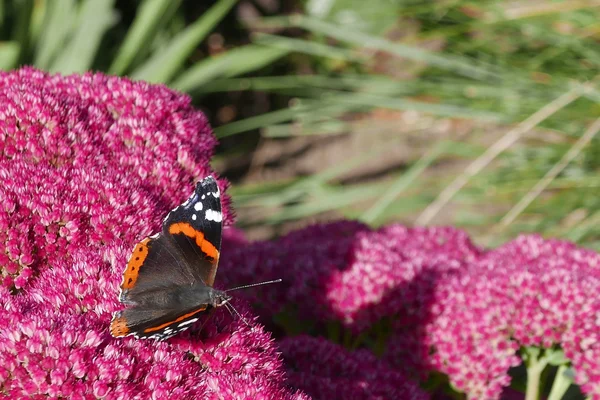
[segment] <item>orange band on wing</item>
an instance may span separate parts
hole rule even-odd
[[[127,325],[126,319],[122,317],[118,317],[120,318],[116,318],[111,321],[110,330],[112,336],[115,337],[120,337],[128,335],[130,333],[128,328]]]
[[[176,223],[169,226],[169,233],[174,234],[183,234],[188,237],[195,240],[196,244],[201,250],[204,254],[212,259],[211,263],[216,263],[219,257],[219,253],[215,246],[207,240],[205,238],[203,233],[194,229],[190,224],[181,222],[182,223]]]
[[[130,289],[134,287],[138,277],[140,268],[143,264],[148,255],[149,251],[148,243],[151,239],[147,238],[137,244],[128,262],[126,269],[124,273],[123,280],[121,287],[123,289]]]
[[[155,327],[145,329],[143,333],[148,333],[160,330],[168,326],[184,320],[202,311],[206,310],[206,307],[204,307],[187,314],[185,314],[178,318],[173,321],[168,322]]]

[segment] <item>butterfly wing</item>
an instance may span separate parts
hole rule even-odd
[[[171,211],[163,223],[163,234],[171,239],[178,250],[178,254],[183,258],[184,264],[190,268],[189,274],[194,274],[208,286],[213,286],[218,264],[220,253],[222,230],[222,216],[220,196],[220,191],[215,180],[209,176],[197,184],[194,194],[183,204]]]
[[[149,292],[139,297],[140,302],[134,306],[115,313],[111,325],[111,334],[116,337],[132,335],[139,339],[152,338],[158,340],[164,340],[190,327],[206,311],[211,308],[210,301],[210,293],[213,289],[205,285],[200,286],[196,285],[177,290],[158,292]],[[186,302],[180,300],[186,297],[185,293],[193,291],[194,302],[189,306],[185,306]]]
[[[161,233],[143,240],[135,246],[124,273],[120,299],[128,308],[115,314],[111,326],[111,334],[116,337],[131,335],[141,338],[151,337],[160,340],[165,339],[189,327],[208,306],[209,296],[216,272],[220,249],[222,224],[220,193],[215,180],[209,176],[198,183],[193,194],[187,201],[170,212],[163,222],[163,229]]]

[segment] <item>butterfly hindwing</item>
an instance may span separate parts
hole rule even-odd
[[[115,313],[111,326],[111,335],[118,337],[132,334],[137,338],[153,338],[159,340],[164,340],[190,327],[206,311],[212,308],[210,294],[214,290],[206,285],[200,286],[190,286],[182,291],[177,291],[150,293],[144,295],[139,303],[122,311]],[[186,296],[185,292],[190,292],[194,291],[193,296],[195,305],[191,307],[181,300]],[[155,297],[151,301],[150,297]]]

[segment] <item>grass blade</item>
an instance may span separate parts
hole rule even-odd
[[[319,57],[323,57],[337,59],[347,61],[364,63],[370,60],[368,56],[359,54],[354,51],[348,49],[340,48],[312,41],[305,40],[273,35],[259,33],[255,35],[255,43],[278,48],[292,52],[297,52],[311,55]]]
[[[230,136],[250,130],[261,128],[265,126],[288,121],[294,118],[300,111],[295,108],[288,108],[266,113],[260,115],[229,123],[214,129],[215,135],[219,138]]]
[[[74,17],[76,14],[75,0],[56,0],[46,3],[46,7],[43,26],[41,34],[37,43],[36,50],[34,57],[34,65],[43,69],[49,69],[52,61],[55,56],[64,45],[67,38],[75,22]]]
[[[167,14],[169,14],[169,10],[179,7],[181,0],[146,0],[139,6],[137,14],[118,52],[109,69],[109,74],[121,75],[128,69],[133,61],[139,54],[142,49],[148,46],[156,35],[159,27]]]
[[[560,96],[540,109],[516,127],[508,132],[486,150],[487,151],[475,160],[457,177],[453,180],[423,212],[417,219],[416,225],[425,225],[429,223],[454,196],[458,191],[466,185],[470,178],[477,174],[482,170],[501,153],[517,141],[523,134],[532,129],[543,121],[580,97],[584,91],[581,84]]]
[[[202,41],[212,30],[227,14],[238,0],[221,0],[213,6],[200,18],[179,34],[173,38],[166,51],[157,53],[149,59],[132,73],[133,78],[155,83],[168,83],[173,77],[182,67],[186,60]]]
[[[20,51],[20,47],[18,42],[14,41],[8,42],[0,42],[0,70],[9,70],[17,67],[18,63],[18,59]]]
[[[263,129],[262,136],[266,138],[275,138],[299,136],[312,136],[316,135],[320,136],[329,135],[336,135],[345,133],[350,129],[349,124],[333,118],[330,120],[312,122],[305,124],[304,123],[299,126],[295,123],[274,125],[268,126]]]
[[[181,91],[190,92],[198,90],[207,83],[216,78],[222,78],[238,76],[261,68],[272,63],[276,60],[286,55],[288,50],[250,44],[242,47],[235,48],[223,54],[209,58],[197,63],[182,74],[170,85],[174,88]]]
[[[511,224],[548,186],[564,169],[565,167],[579,155],[585,146],[588,145],[600,130],[600,119],[597,119],[572,147],[564,155],[546,174],[502,219],[496,226],[492,229],[493,233],[497,233]]]
[[[361,185],[360,187],[339,189],[330,189],[325,193],[309,201],[305,201],[299,204],[286,207],[280,212],[266,218],[265,222],[269,224],[278,224],[285,221],[305,218],[320,213],[350,206],[359,202],[367,200],[376,197],[381,190],[374,190],[369,186],[375,186],[379,187],[382,185]]]
[[[13,30],[13,38],[19,45],[18,47],[17,64],[20,64],[25,61],[29,50],[31,38],[30,35],[30,29],[32,21],[34,5],[33,0],[24,0],[17,6],[17,18]]]
[[[99,49],[100,43],[105,33],[116,21],[115,15],[113,10],[114,0],[87,0],[82,3],[80,8],[77,27],[65,48],[60,53],[50,67],[50,71],[54,72],[69,73],[82,73],[90,69]]]
[[[440,155],[444,153],[446,145],[445,142],[439,142],[436,146],[424,155],[394,182],[365,213],[361,216],[361,220],[367,223],[371,224],[383,214],[390,204],[392,204],[397,197],[401,193],[411,184],[417,179],[419,175],[437,159]]]
[[[429,103],[395,98],[384,96],[373,95],[365,93],[354,93],[350,94],[335,94],[333,99],[329,102],[339,102],[347,104],[352,104],[378,108],[383,108],[397,110],[414,110],[429,113],[433,115],[457,118],[467,118],[494,121],[496,122],[502,119],[501,114],[471,109],[450,105]]]
[[[338,76],[314,75],[280,76],[272,76],[226,79],[219,79],[209,82],[201,88],[203,93],[249,90],[259,91],[308,90],[315,88],[356,91],[380,94],[386,94],[398,96],[412,94],[416,85],[412,82],[398,82],[384,76],[378,76],[343,74]],[[464,91],[464,82],[462,86]]]
[[[315,18],[301,15],[296,15],[288,18],[277,17],[263,20],[262,24],[269,27],[300,27],[313,33],[322,34],[343,42],[349,43],[359,47],[379,50],[415,61],[425,62],[429,65],[454,72],[472,79],[481,79],[500,78],[499,72],[492,71],[492,66],[480,67],[474,65],[474,61],[463,57],[436,54],[420,48],[392,42],[384,38],[363,33],[355,29],[350,29]]]

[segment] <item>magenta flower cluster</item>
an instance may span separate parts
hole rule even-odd
[[[503,387],[510,383],[508,369],[522,363],[516,352],[520,347],[537,346],[545,349],[559,344],[575,371],[575,381],[587,395],[593,396],[600,394],[600,291],[600,255],[592,251],[579,248],[570,243],[554,240],[544,240],[537,236],[523,236],[497,249],[487,252],[461,272],[439,282],[435,289],[435,301],[429,315],[419,330],[408,329],[399,325],[390,340],[386,360],[407,367],[406,360],[401,360],[407,351],[419,354],[426,360],[429,368],[446,373],[456,388],[467,393],[473,398],[497,398]],[[430,357],[424,357],[432,349],[436,350]]]
[[[308,227],[271,242],[232,246],[223,259],[221,279],[229,279],[231,285],[252,280],[284,278],[284,284],[267,287],[258,292],[240,294],[261,305],[262,315],[267,320],[283,311],[292,311],[303,321],[320,321],[324,336],[328,325],[336,321],[356,334],[381,329],[377,322],[386,319],[392,323],[383,358],[390,365],[416,379],[423,378],[434,370],[446,374],[455,388],[473,399],[498,399],[510,381],[509,369],[522,363],[518,350],[528,346],[547,348],[560,345],[575,370],[577,384],[589,395],[600,394],[600,254],[564,242],[548,240],[535,236],[524,236],[495,250],[485,251],[476,247],[464,232],[452,228],[410,229],[395,224],[374,231],[355,222],[339,222]]]
[[[425,400],[431,397],[413,381],[409,381],[403,373],[396,371],[377,358],[368,350],[347,351],[344,347],[323,339],[306,336],[298,336],[282,340],[279,345],[286,361],[288,382],[293,386],[301,389],[315,399],[346,399],[357,400],[380,399],[402,399]]]
[[[222,279],[230,285],[254,280],[258,281],[283,278],[282,284],[268,286],[259,292],[245,293],[241,295],[260,294],[260,299],[249,297],[254,301],[259,301],[272,315],[282,311],[286,305],[293,304],[301,317],[326,321],[339,321],[356,332],[364,330],[383,317],[390,316],[400,318],[406,323],[413,323],[425,314],[432,300],[431,289],[441,280],[466,266],[481,255],[464,232],[452,228],[410,229],[397,225],[386,227],[378,231],[372,231],[365,225],[350,220],[322,225],[315,225],[291,233],[273,242],[256,242],[245,247],[224,245],[225,251],[221,269]]]
[[[216,141],[203,114],[193,109],[189,98],[164,87],[96,74],[63,77],[28,68],[0,75],[0,224],[0,395],[12,398],[95,398],[118,399],[141,398],[272,399],[307,399],[305,395],[288,390],[283,381],[284,368],[270,334],[254,323],[250,326],[219,312],[198,332],[198,327],[167,342],[142,341],[111,338],[108,329],[112,312],[119,307],[117,299],[124,266],[135,242],[159,229],[162,216],[189,196],[194,181],[210,173],[209,163]],[[223,207],[227,221],[232,220],[227,199]],[[233,301],[251,322],[249,310]],[[219,181],[224,190],[227,182]]]
[[[211,173],[209,164],[216,142],[204,115],[193,108],[188,97],[160,86],[97,74],[63,77],[27,68],[0,76],[0,247],[0,395],[11,397],[91,398],[320,399],[427,399],[430,395],[416,383],[435,371],[447,375],[453,387],[471,399],[499,399],[510,381],[509,369],[521,363],[520,350],[533,347],[561,348],[575,372],[575,381],[590,398],[600,393],[600,255],[569,243],[525,235],[495,250],[478,249],[464,232],[453,228],[411,228],[393,225],[374,230],[356,222],[346,221],[310,226],[273,241],[248,243],[238,230],[226,229],[217,283],[222,288],[280,278],[283,282],[237,293],[233,303],[246,321],[233,317],[220,308],[203,327],[197,326],[164,342],[112,338],[108,330],[112,312],[120,307],[117,298],[124,266],[135,242],[159,230],[162,216],[188,196],[195,180]],[[355,347],[365,337],[380,346],[381,358],[365,348],[351,351],[324,338],[286,335],[289,321],[297,331],[338,338]],[[228,197],[223,204],[226,224],[233,222]],[[273,327],[278,341],[256,321],[259,315],[267,327]],[[242,297],[259,306],[252,310]],[[218,182],[224,191],[228,184],[222,179]]]

